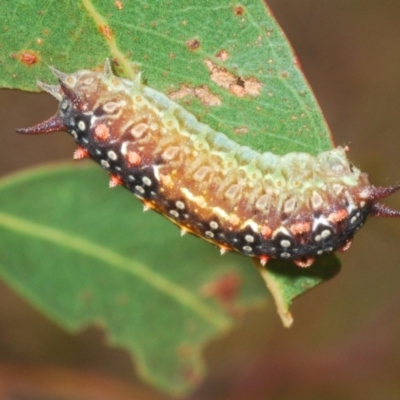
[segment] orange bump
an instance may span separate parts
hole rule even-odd
[[[294,262],[298,267],[305,268],[309,267],[314,263],[315,259],[314,257],[307,257],[307,258],[296,260],[294,260]]]
[[[117,186],[122,185],[123,181],[122,180],[119,176],[115,175],[110,175],[109,187],[112,188],[116,187]]]
[[[269,257],[267,256],[261,256],[259,257],[261,265],[264,266],[266,265],[269,259]]]
[[[311,223],[309,222],[299,222],[290,226],[290,230],[293,235],[299,235],[310,231],[311,227]]]
[[[140,165],[140,164],[142,160],[141,156],[137,153],[133,151],[129,151],[127,155],[127,160],[129,164],[136,166]]]
[[[272,232],[271,228],[267,225],[263,225],[265,226],[262,226],[261,231],[261,235],[262,235],[264,239],[266,239],[271,236]]]
[[[240,218],[236,215],[233,214],[229,216],[229,221],[232,225],[236,226],[240,224]]]
[[[330,214],[329,213],[328,220],[331,222],[337,223],[345,219],[348,215],[348,213],[346,209],[342,209]]]
[[[73,159],[76,160],[78,160],[90,157],[88,151],[84,148],[80,146],[74,151],[73,155]]]
[[[99,140],[105,141],[109,139],[110,137],[110,131],[107,125],[103,124],[100,124],[96,126],[94,130],[94,137]]]

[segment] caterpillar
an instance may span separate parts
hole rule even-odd
[[[110,188],[121,184],[142,201],[145,210],[152,209],[163,215],[181,228],[182,234],[189,232],[218,246],[222,254],[228,251],[235,251],[251,257],[257,257],[264,266],[270,258],[292,260],[300,267],[309,267],[318,255],[348,249],[355,233],[364,223],[368,216],[399,217],[400,212],[377,202],[398,190],[400,186],[377,187],[370,184],[367,176],[349,162],[346,155],[348,148],[338,147],[315,156],[305,153],[294,152],[279,156],[270,152],[260,153],[236,143],[223,134],[198,121],[196,117],[161,93],[143,84],[139,73],[133,81],[115,76],[107,59],[102,71],[81,70],[68,75],[50,67],[60,84],[52,86],[38,81],[38,86],[53,96],[60,102],[57,113],[51,118],[33,127],[16,130],[24,134],[37,134],[66,130],[79,145],[72,158],[79,159],[90,157],[110,173]]]

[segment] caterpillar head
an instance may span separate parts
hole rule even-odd
[[[25,134],[38,134],[59,131],[68,131],[79,145],[86,146],[93,138],[105,142],[112,138],[112,133],[105,122],[110,117],[117,120],[129,98],[129,91],[135,90],[135,85],[140,84],[140,74],[134,82],[120,79],[113,74],[109,60],[106,61],[102,72],[95,72],[87,70],[81,70],[69,75],[63,73],[52,67],[49,67],[58,80],[59,85],[49,85],[39,81],[38,86],[56,98],[60,103],[57,113],[49,119],[35,126],[17,130],[17,132]],[[116,91],[106,90],[110,86],[114,87]],[[131,82],[130,86],[127,91],[126,82]],[[118,124],[113,123],[116,128]]]

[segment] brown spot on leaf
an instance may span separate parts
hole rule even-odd
[[[194,51],[200,48],[200,41],[197,39],[191,39],[185,42],[186,45],[190,51]]]
[[[238,97],[243,97],[247,95],[254,97],[259,96],[263,84],[256,79],[256,78],[252,76],[248,78],[237,76],[232,73],[225,68],[217,65],[209,59],[205,59],[205,63],[210,72],[210,76],[211,80],[215,82],[219,86],[230,91],[234,95]]]
[[[195,352],[193,348],[190,344],[184,343],[180,345],[177,350],[178,356],[181,358],[191,358]]]
[[[182,370],[182,374],[185,380],[191,384],[192,385],[196,385],[200,383],[202,378],[195,370],[191,365],[186,365]]]
[[[104,36],[105,36],[107,40],[111,40],[113,33],[111,28],[107,25],[100,25],[99,28],[100,33]]]
[[[221,99],[216,95],[212,93],[208,86],[204,85],[196,87],[192,87],[185,85],[181,85],[178,90],[170,93],[169,96],[170,99],[175,100],[181,99],[185,97],[194,97],[200,100],[201,103],[206,106],[220,106],[222,103]]]
[[[245,11],[245,8],[243,6],[239,5],[238,5],[234,7],[234,12],[236,16],[240,16],[244,15]]]
[[[31,66],[35,64],[39,61],[39,57],[38,53],[35,52],[30,50],[24,50],[19,53],[18,54],[16,58],[22,63],[28,66]]]
[[[201,291],[206,297],[215,297],[222,305],[227,306],[232,306],[234,301],[236,298],[240,289],[242,282],[241,277],[236,273],[230,272],[217,278],[216,280],[206,284],[202,286]]]
[[[114,3],[116,7],[120,10],[124,9],[123,8],[123,4],[122,1],[115,1],[115,3]]]
[[[249,132],[249,131],[248,127],[247,127],[243,126],[245,127],[240,127],[234,128],[234,131],[235,133],[240,135],[241,134],[245,134]]]
[[[216,57],[223,62],[227,60],[230,56],[228,52],[224,49],[221,49],[221,50],[217,52]]]
[[[93,299],[93,293],[89,290],[83,290],[79,295],[80,300],[85,303],[88,303],[92,301]]]

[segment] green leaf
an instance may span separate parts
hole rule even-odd
[[[301,269],[290,261],[278,260],[269,260],[267,268],[262,267],[257,259],[253,261],[258,269],[275,301],[278,313],[285,327],[290,327],[294,321],[289,309],[293,299],[323,282],[336,276],[340,271],[341,265],[339,259],[335,256],[324,254],[317,258],[311,267]]]
[[[0,188],[1,268],[3,278],[40,308],[70,330],[75,330],[92,323],[101,323],[109,333],[110,340],[130,350],[141,375],[160,388],[173,393],[186,393],[199,382],[204,373],[200,350],[205,343],[232,326],[232,318],[249,306],[262,302],[265,296],[261,283],[247,258],[231,255],[220,257],[210,245],[191,237],[178,240],[175,227],[152,213],[142,214],[137,203],[121,190],[106,192],[100,181],[107,179],[98,169],[61,167],[36,171],[5,180]],[[240,3],[224,0],[213,2],[203,0],[150,2],[124,1],[67,1],[46,3],[30,0],[14,2],[0,0],[2,30],[0,34],[1,87],[36,90],[35,81],[56,82],[47,65],[66,72],[100,67],[108,56],[112,59],[119,75],[131,78],[140,70],[147,84],[177,100],[203,122],[224,133],[237,142],[260,151],[272,151],[280,155],[297,150],[314,154],[332,148],[329,131],[292,51],[281,30],[262,1],[247,0]],[[278,305],[278,311],[287,326],[291,318],[288,309],[291,299],[335,274],[340,266],[334,257],[323,257],[308,271],[294,269],[293,264],[274,262],[260,270]]]
[[[281,155],[293,151],[303,151],[314,154],[332,147],[329,132],[316,102],[300,70],[296,59],[281,30],[261,0],[248,0],[240,3],[225,0],[216,2],[205,0],[148,2],[124,1],[122,10],[112,1],[69,1],[55,2],[46,8],[42,2],[20,0],[17,8],[13,2],[0,1],[1,11],[0,22],[4,29],[1,34],[2,70],[0,84],[5,87],[35,90],[36,79],[54,82],[47,65],[53,65],[64,72],[73,72],[79,69],[99,68],[109,56],[119,64],[121,74],[132,77],[131,61],[141,70],[149,86],[168,94],[179,89],[181,84],[193,88],[205,85],[223,102],[220,106],[204,106],[190,96],[181,100],[182,104],[214,129],[224,132],[239,143],[261,151],[272,151]],[[206,62],[225,68],[234,76],[243,80],[253,77],[263,85],[259,95],[239,97],[220,87],[212,80]],[[28,66],[22,60],[25,53],[37,54],[37,63]],[[191,50],[190,42],[195,40],[200,44],[196,50]],[[221,51],[229,55],[226,61],[221,60]]]
[[[2,247],[0,254],[0,275],[16,290],[70,331],[75,331],[94,323],[100,325],[107,331],[111,342],[132,352],[139,373],[148,381],[167,391],[177,394],[186,392],[202,379],[204,371],[201,349],[210,338],[225,332],[232,327],[235,317],[240,316],[247,307],[259,304],[265,299],[265,288],[255,269],[250,267],[246,258],[231,253],[222,257],[214,247],[189,235],[180,238],[179,229],[154,212],[143,213],[141,204],[122,188],[111,190],[107,189],[107,177],[100,169],[85,165],[80,168],[69,166],[41,168],[0,182],[0,240]]]

